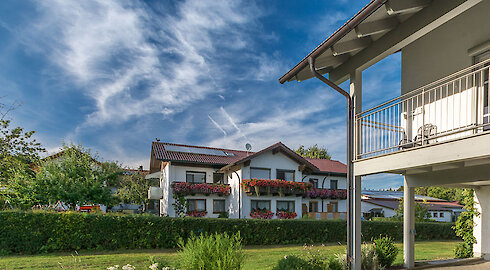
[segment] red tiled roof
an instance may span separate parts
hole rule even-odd
[[[320,171],[325,172],[346,173],[347,173],[347,166],[344,164],[338,161],[334,160],[322,159],[306,158],[309,162],[316,166]]]
[[[245,151],[217,148],[198,146],[158,142],[152,142],[152,151],[156,159],[164,161],[175,161],[195,163],[199,163],[215,165],[226,165],[234,162],[243,158],[247,156],[247,152]],[[219,150],[227,152],[234,154],[234,156],[221,156],[201,154],[188,153],[174,152],[165,150],[165,145],[169,145],[178,146],[198,148],[205,149]],[[253,154],[253,152],[249,152],[249,154]]]

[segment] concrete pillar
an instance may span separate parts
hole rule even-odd
[[[478,257],[482,257],[486,260],[490,260],[490,198],[490,186],[483,186],[475,189],[475,198],[474,196],[475,206],[476,210],[480,213],[478,216],[474,217],[474,226],[473,233],[476,239],[476,242],[473,247],[474,256]]]
[[[404,183],[404,214],[403,237],[404,266],[407,268],[411,268],[414,267],[414,239],[415,233],[415,207],[414,192],[414,188],[409,186],[407,182],[407,178],[405,176]]]
[[[352,269],[359,270],[361,269],[361,214],[362,216],[361,207],[361,176],[356,176],[356,172],[354,170],[353,197],[353,233],[352,237],[353,243],[353,254]],[[362,71],[357,71],[350,74],[350,93],[353,100],[355,110],[355,114],[362,112]],[[357,155],[360,144],[360,133],[357,125],[355,125],[355,132],[356,136],[354,138],[354,157]]]

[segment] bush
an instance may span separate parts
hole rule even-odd
[[[383,237],[381,236],[373,240],[375,247],[376,252],[379,262],[380,265],[387,268],[391,266],[393,263],[399,251],[399,249],[395,246],[391,237],[385,236]]]
[[[205,269],[228,270],[233,270],[240,269],[244,259],[241,241],[239,234],[231,236],[225,233],[221,234],[216,233],[216,234],[208,236],[203,235],[197,236],[192,236],[186,241],[180,239],[178,244],[181,249],[180,254],[180,259],[182,268],[187,269]]]
[[[373,246],[375,245],[366,244],[361,246],[361,269],[364,270],[375,270],[379,268],[379,262],[375,247]]]
[[[288,255],[278,261],[277,265],[273,267],[273,270],[288,270],[307,269],[311,269],[306,260],[298,256],[292,255]]]
[[[316,249],[312,246],[305,246],[305,252],[299,256],[293,255],[289,255],[278,261],[277,265],[272,269],[277,270],[294,270],[298,269],[307,270],[325,270],[323,269],[339,270],[343,269],[340,263],[334,256],[330,256],[324,252],[320,250]]]
[[[238,219],[188,218],[175,218],[146,215],[88,214],[71,212],[59,213],[39,211],[33,212],[23,212],[5,211],[0,213],[0,254],[21,253],[33,253],[87,249],[110,250],[116,249],[169,248],[175,248],[179,238],[186,239],[193,234],[198,235],[202,233],[226,233],[230,235],[240,231],[243,245],[272,245],[346,242],[346,223],[342,220],[330,220],[326,221],[297,219],[291,220]],[[364,239],[369,240],[382,234],[392,237],[395,241],[402,240],[402,222],[371,222],[362,223],[362,232]],[[449,239],[456,239],[455,233],[451,228],[452,223],[416,223],[416,240]]]

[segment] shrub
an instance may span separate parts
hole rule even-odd
[[[374,270],[378,269],[379,264],[377,254],[374,245],[366,244],[361,246],[361,269],[366,270]]]
[[[308,264],[308,262],[304,259],[298,256],[292,255],[288,255],[278,261],[277,265],[273,267],[273,270],[288,270],[307,269],[311,269]]]
[[[242,251],[242,245],[239,233],[232,236],[230,236],[226,233],[222,234],[215,233],[217,234],[207,236],[203,235],[197,236],[192,236],[186,241],[180,239],[178,246],[181,248],[180,255],[181,266],[185,269],[205,269],[228,270],[233,270],[240,269],[244,259],[244,255]]]
[[[85,249],[114,250],[112,249],[176,248],[178,238],[186,239],[192,234],[211,233],[224,233],[233,234],[240,231],[244,245],[272,245],[346,242],[346,223],[342,220],[329,220],[325,221],[297,219],[291,220],[192,218],[175,218],[146,215],[90,214],[69,212],[61,213],[40,211],[32,212],[5,211],[0,213],[0,254],[34,253],[60,251],[69,251]],[[392,237],[395,241],[402,240],[402,222],[362,222],[362,233],[365,240],[370,240],[382,234]],[[416,240],[449,239],[456,239],[455,232],[451,229],[452,223],[416,223]]]
[[[395,246],[391,237],[385,236],[381,236],[379,237],[374,239],[373,241],[375,246],[375,250],[379,261],[379,264],[383,267],[390,267],[393,263],[399,251],[399,249]]]
[[[278,261],[277,265],[272,269],[277,270],[294,270],[298,269],[307,270],[325,270],[323,269],[341,270],[342,266],[334,256],[330,256],[324,252],[319,249],[317,249],[313,246],[308,246],[304,245],[304,253],[298,256],[296,255],[289,255]]]

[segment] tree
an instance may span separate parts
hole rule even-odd
[[[112,194],[108,186],[111,183],[115,183],[121,172],[118,165],[114,162],[107,162],[101,163],[95,160],[92,156],[89,150],[84,148],[80,145],[68,145],[64,144],[62,150],[63,154],[58,160],[50,160],[42,163],[39,172],[35,178],[35,189],[37,196],[37,202],[44,204],[51,204],[58,201],[62,201],[70,205],[70,209],[74,209],[75,205],[92,204],[103,204],[109,207],[116,203],[116,199]]]
[[[307,148],[306,149],[304,145],[300,145],[296,151],[296,153],[297,153],[302,156],[307,158],[326,159],[331,159],[330,155],[325,147],[320,147],[316,144],[314,145]]]
[[[415,202],[414,211],[415,209],[415,222],[423,222],[430,221],[431,216],[426,205],[428,203],[425,201],[422,203]],[[396,218],[399,219],[403,219],[404,211],[404,203],[403,199],[400,201],[398,209],[394,212],[396,212]]]
[[[119,182],[119,188],[115,194],[122,202],[128,203],[143,204],[143,212],[146,212],[147,206],[150,200],[148,198],[148,191],[151,186],[150,180],[145,179],[145,175],[139,172],[138,173],[129,175],[123,175]]]
[[[472,189],[463,189],[463,198],[464,198],[461,202],[466,210],[460,214],[453,229],[455,230],[457,236],[461,237],[463,240],[463,242],[457,245],[454,251],[457,258],[464,258],[473,257],[473,246],[476,242],[476,239],[473,234],[474,221],[474,217],[480,215],[474,205],[474,193]]]
[[[45,151],[43,147],[33,138],[35,131],[26,131],[20,127],[10,128],[11,120],[5,120],[6,112],[0,113],[1,118],[0,123],[0,186],[5,190],[1,195],[1,201],[10,201],[11,203],[20,207],[29,207],[34,201],[34,195],[31,189],[32,185],[32,179],[36,173],[32,169],[32,165],[39,161],[39,154]],[[4,108],[2,105],[0,109]]]
[[[427,196],[441,199],[449,201],[461,201],[463,200],[465,195],[463,194],[464,189],[460,188],[450,188],[433,186],[429,186],[427,187],[419,187],[415,188],[415,194]]]

